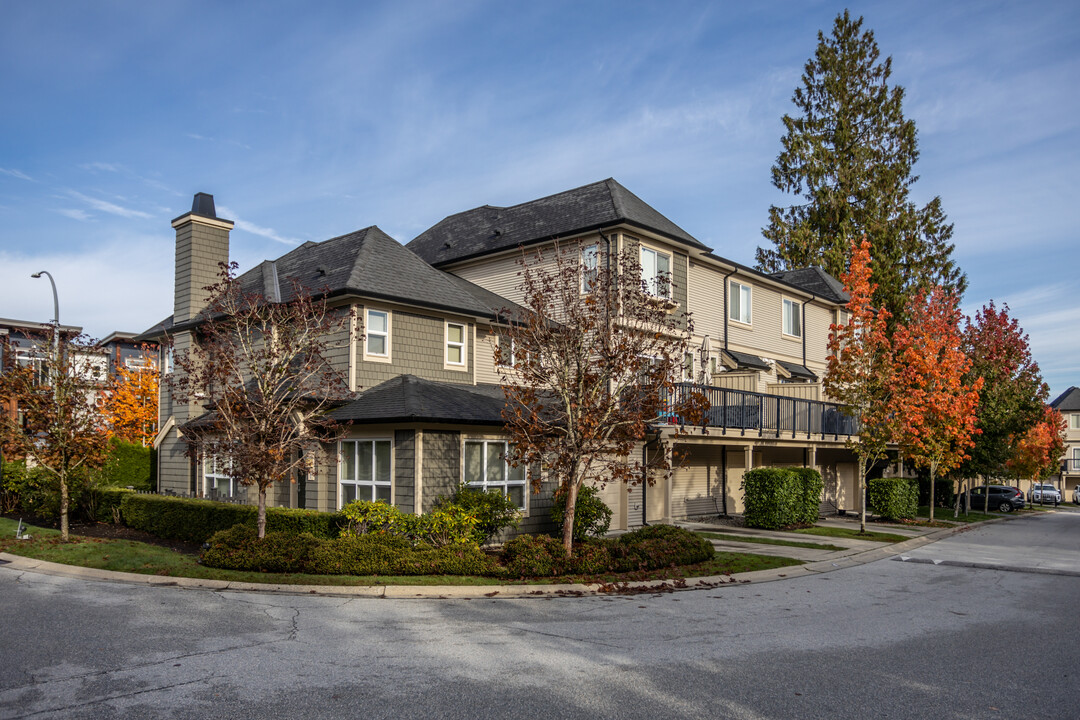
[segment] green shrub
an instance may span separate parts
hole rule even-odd
[[[123,498],[136,491],[123,487],[97,486],[91,489],[87,496],[86,513],[90,520],[101,522],[113,522],[117,520],[120,514],[120,509]]]
[[[41,466],[28,468],[24,460],[3,463],[3,504],[6,512],[20,512],[47,521],[59,520],[61,502],[59,480],[55,474]],[[76,519],[83,515],[88,493],[92,485],[89,473],[82,467],[72,472],[68,478],[69,502],[69,518]]]
[[[786,468],[757,468],[749,470],[744,473],[742,485],[745,505],[744,520],[747,527],[770,529],[778,529],[791,526],[800,522],[798,508],[801,503],[801,490],[795,474]]]
[[[799,501],[796,511],[798,517],[797,522],[801,524],[813,525],[819,519],[824,483],[820,473],[815,468],[798,467],[788,468],[795,475],[800,486]]]
[[[521,512],[514,502],[501,492],[495,489],[483,491],[462,483],[450,498],[443,497],[436,500],[435,509],[451,505],[459,507],[476,518],[476,525],[473,531],[473,540],[479,545],[483,545],[506,528],[518,528]]]
[[[539,535],[520,535],[505,543],[501,556],[504,572],[510,577],[544,577],[564,574],[567,569],[567,555],[562,542],[549,536]]]
[[[116,437],[109,439],[108,455],[105,464],[97,474],[98,480],[101,484],[123,487],[131,487],[137,490],[149,491],[151,489],[152,449],[137,443],[126,442]]]
[[[341,534],[359,536],[371,533],[383,533],[405,535],[402,526],[405,521],[406,515],[392,505],[379,501],[368,501],[356,500],[343,507],[341,513],[347,523]]]
[[[868,504],[873,511],[884,519],[895,520],[915,518],[918,510],[919,492],[916,480],[903,478],[876,478],[868,481]]]
[[[237,525],[232,528],[215,533],[207,543],[211,546],[203,552],[200,559],[203,564],[212,567],[225,569],[283,573],[310,572],[317,549],[326,541],[307,533],[296,534],[278,531],[268,532],[262,540],[258,538],[256,528],[246,525]]]
[[[405,515],[401,524],[404,534],[414,543],[424,543],[437,548],[452,545],[478,545],[476,528],[478,523],[477,517],[465,509],[455,504],[448,503],[433,509],[432,512],[419,515]]]
[[[612,553],[615,564],[612,569],[622,572],[651,570],[669,567],[695,564],[712,558],[714,554],[712,544],[706,539],[688,530],[670,525],[651,525],[625,534],[616,539],[620,548]]]
[[[216,502],[209,500],[129,493],[121,499],[121,515],[125,525],[167,539],[175,539],[201,543],[216,533],[240,524],[257,528],[257,507],[249,505]],[[340,513],[325,513],[309,510],[267,507],[267,532],[283,532],[291,534],[309,533],[318,537],[334,537],[345,522]]]
[[[596,488],[586,485],[579,490],[576,501],[573,534],[574,541],[581,541],[588,537],[602,537],[608,532],[612,516],[612,511],[599,495]],[[554,500],[551,512],[551,519],[562,529],[566,506],[566,489],[561,485],[554,495]]]

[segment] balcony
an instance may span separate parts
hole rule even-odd
[[[748,431],[757,431],[761,436],[781,438],[816,437],[838,439],[858,434],[858,422],[843,412],[843,407],[835,403],[715,387],[680,384],[675,387],[671,404],[674,409],[681,406],[689,393],[699,389],[708,398],[707,427],[720,428],[725,435],[730,431],[738,431],[743,436]],[[664,418],[666,425],[674,426],[682,424],[682,418],[673,413]]]
[[[1062,461],[1062,473],[1067,474],[1080,474],[1080,458],[1070,458]]]

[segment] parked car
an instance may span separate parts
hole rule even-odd
[[[1080,505],[1080,485],[1079,485],[1073,489],[1073,498],[1072,500],[1074,504]]]
[[[980,511],[985,508],[1002,512],[1009,512],[1015,509],[1022,509],[1025,505],[1024,495],[1018,488],[998,485],[983,486],[971,488],[971,510]],[[965,496],[961,494],[960,503],[963,512]]]
[[[1029,494],[1028,500],[1032,503],[1052,504],[1056,506],[1063,500],[1060,491],[1054,486],[1050,484],[1035,484]]]

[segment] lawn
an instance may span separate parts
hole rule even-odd
[[[954,511],[953,508],[945,508],[939,507],[934,509],[934,515],[935,521],[945,521],[951,523],[955,522],[968,523],[980,522],[993,519],[1002,515],[999,513],[985,513],[974,511],[959,514],[955,519],[953,515]],[[923,518],[929,518],[929,509],[926,505],[918,508],[918,517]]]
[[[504,584],[522,584],[526,582],[474,576],[344,576],[265,573],[208,568],[198,564],[197,557],[156,545],[129,540],[106,539],[72,536],[72,542],[61,543],[59,531],[30,526],[31,541],[14,540],[18,522],[0,517],[0,551],[46,561],[113,571],[162,576],[273,584],[365,586],[374,585],[433,585],[486,586]],[[618,582],[642,580],[660,580],[730,574],[803,564],[790,558],[740,553],[717,552],[713,559],[696,565],[645,572],[591,577],[561,577],[536,580],[540,584],[579,582]]]
[[[869,531],[862,533],[857,530],[846,528],[816,526],[798,529],[791,531],[796,533],[819,536],[861,540],[866,540],[891,543],[904,541],[910,539],[909,536],[883,532]]]
[[[771,538],[725,533],[719,533],[703,531],[695,531],[700,535],[707,538],[739,542],[770,545],[834,551],[840,551],[848,549],[841,546],[827,544],[795,541],[775,538]]]

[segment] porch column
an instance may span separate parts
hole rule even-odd
[[[669,472],[669,476],[666,483],[665,494],[665,514],[667,519],[673,518],[672,499],[672,488],[675,479],[674,474],[674,468]],[[674,461],[673,450],[673,446],[662,445],[665,456],[665,460],[670,468],[673,468]]]
[[[744,453],[744,466],[746,471],[753,469],[753,451],[754,447],[752,444],[748,444],[745,448]]]
[[[816,446],[810,445],[806,450],[806,467],[813,469],[817,469],[816,454]]]

